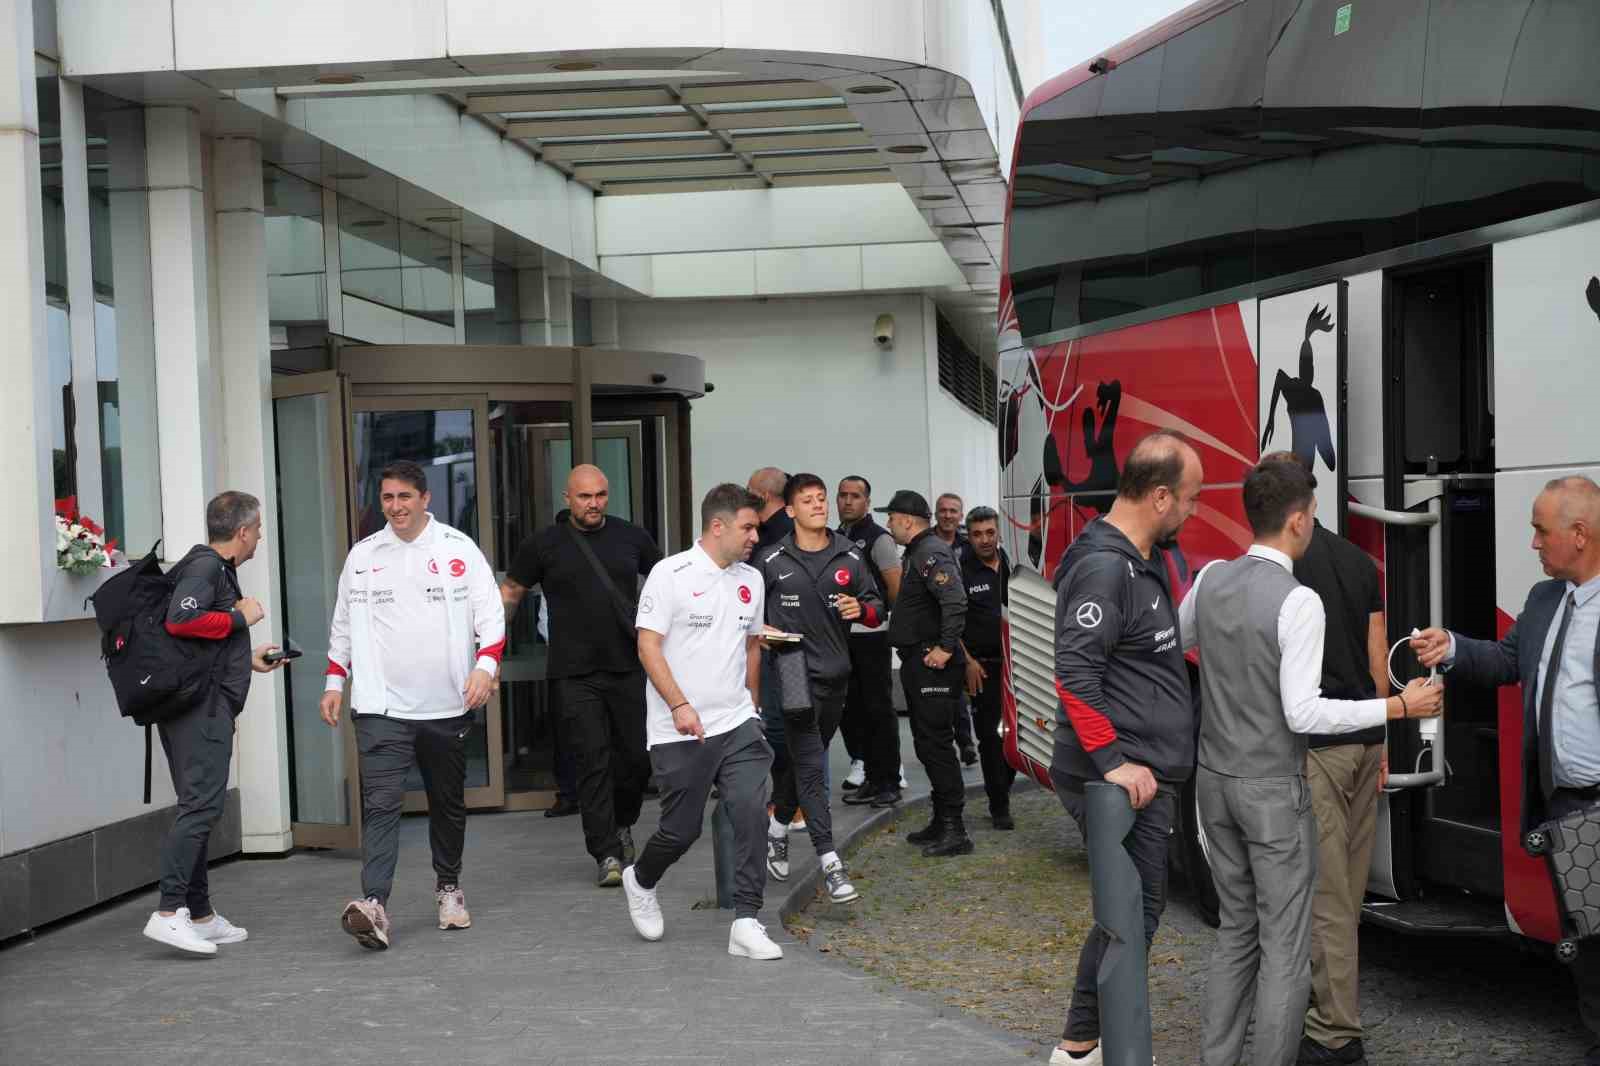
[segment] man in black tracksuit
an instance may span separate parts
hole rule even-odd
[[[931,857],[971,853],[974,847],[963,822],[964,784],[955,749],[955,716],[959,711],[964,672],[961,639],[965,624],[966,598],[959,566],[949,546],[930,528],[931,512],[925,499],[918,493],[901,489],[886,508],[891,533],[905,548],[900,595],[891,618],[889,639],[901,658],[901,680],[909,711],[915,750],[929,777],[933,795],[933,817],[928,827],[907,835],[908,842],[924,845],[923,855]]]
[[[1137,443],[1124,464],[1117,497],[1109,513],[1091,522],[1071,545],[1056,571],[1055,681],[1060,703],[1050,775],[1056,794],[1087,842],[1092,828],[1085,817],[1085,782],[1105,780],[1123,787],[1136,814],[1133,830],[1123,843],[1141,878],[1147,943],[1154,935],[1166,899],[1168,839],[1176,818],[1179,791],[1195,764],[1195,718],[1165,550],[1194,508],[1203,475],[1198,454],[1177,436],[1160,430]],[[1059,1049],[1069,1058],[1087,1057],[1097,1047],[1101,1028],[1097,984],[1098,968],[1109,941],[1097,925],[1083,943],[1068,1020]]]
[[[765,621],[774,629],[803,636],[799,645],[775,644],[769,660],[776,669],[778,707],[762,706],[763,716],[781,712],[790,759],[785,769],[775,772],[774,811],[769,819],[767,868],[774,880],[785,881],[789,873],[787,828],[798,806],[804,809],[807,827],[834,903],[848,903],[860,898],[845,878],[843,866],[834,849],[825,767],[826,753],[839,723],[851,669],[847,635],[852,620],[874,628],[884,620],[885,608],[865,561],[853,543],[829,529],[827,485],[813,474],[796,474],[786,485],[786,506],[796,528],[753,559],[765,582]]]
[[[861,759],[863,775],[858,787],[844,796],[845,804],[889,807],[899,802],[901,765],[899,722],[893,704],[893,654],[885,627],[870,632],[859,624],[852,624],[849,648],[852,667],[840,729],[853,760]],[[853,543],[862,556],[887,607],[892,609],[902,576],[900,551],[890,533],[871,518],[871,485],[863,475],[851,475],[841,479],[838,486],[839,532]],[[852,788],[848,778],[843,787]]]

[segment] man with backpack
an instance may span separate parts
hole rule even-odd
[[[223,811],[237,715],[242,711],[253,672],[267,673],[282,666],[282,660],[268,661],[266,656],[279,650],[268,643],[251,650],[247,629],[265,617],[260,602],[241,593],[235,570],[253,557],[262,537],[260,502],[254,495],[229,490],[213,498],[206,507],[207,543],[195,546],[167,575],[173,588],[165,619],[165,632],[191,646],[191,655],[209,660],[208,678],[200,690],[198,702],[178,714],[154,716],[176,793],[178,814],[162,848],[159,908],[149,916],[144,936],[187,952],[214,956],[218,945],[245,941],[248,931],[232,924],[211,906],[208,889],[208,841],[213,828]]]

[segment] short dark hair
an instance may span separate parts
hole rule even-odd
[[[397,480],[410,484],[419,494],[429,492],[426,475],[422,467],[415,462],[408,460],[396,460],[385,466],[381,471],[379,477],[380,492],[382,482],[386,480]]]
[[[750,509],[759,513],[763,504],[763,499],[743,486],[732,483],[722,483],[712,488],[705,496],[701,506],[702,530],[708,529],[714,518],[720,517],[730,521],[740,509]]]
[[[1117,490],[1118,496],[1131,501],[1142,501],[1158,488],[1164,487],[1175,493],[1182,478],[1188,445],[1180,435],[1169,430],[1157,430],[1140,439],[1134,446],[1124,463],[1119,479]]]
[[[965,521],[969,529],[974,523],[985,522],[998,522],[998,514],[994,508],[980,505],[970,510],[967,515]]]
[[[784,486],[784,503],[792,504],[803,488],[821,488],[823,496],[827,496],[827,483],[815,474],[795,474]]]
[[[864,495],[870,498],[872,493],[870,481],[864,476],[855,474],[851,474],[840,479],[840,485],[848,481],[856,481],[861,483],[864,491]]]
[[[1244,508],[1253,533],[1258,537],[1274,536],[1282,531],[1290,515],[1309,507],[1314,497],[1315,480],[1298,460],[1267,456],[1246,475],[1242,491]]]
[[[218,544],[231,540],[239,529],[255,523],[261,516],[261,507],[259,499],[253,495],[238,491],[224,491],[209,501],[206,509],[207,543]]]

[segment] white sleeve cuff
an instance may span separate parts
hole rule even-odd
[[[339,674],[327,674],[325,681],[325,691],[331,691],[344,692],[346,677]]]
[[[497,676],[499,667],[499,660],[487,655],[480,655],[475,662],[475,669],[481,670],[492,676]]]

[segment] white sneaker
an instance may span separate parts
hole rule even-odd
[[[903,790],[908,788],[907,780],[904,774],[904,768],[902,763],[899,769],[899,788]]]
[[[216,944],[202,937],[191,923],[188,908],[179,908],[173,916],[164,916],[158,911],[152,913],[143,931],[146,937],[181,950],[204,955],[214,955],[218,952]]]
[[[831,902],[835,904],[850,904],[860,899],[859,894],[850,882],[842,860],[836,860],[824,867],[824,878]]]
[[[743,918],[734,920],[731,926],[728,945],[729,955],[757,960],[775,960],[783,957],[782,949],[766,935],[765,926],[753,918]]]
[[[654,889],[646,889],[639,885],[632,865],[623,871],[622,882],[631,921],[637,933],[647,941],[659,941],[664,934],[664,921]]]
[[[218,912],[214,911],[209,921],[198,923],[191,922],[191,927],[202,938],[216,944],[229,944],[241,942],[247,939],[248,933],[246,929],[236,926]]]
[[[1103,1060],[1101,1045],[1097,1044],[1095,1048],[1083,1057],[1074,1059],[1063,1049],[1058,1044],[1053,1050],[1050,1060],[1050,1066],[1102,1066]]]
[[[843,781],[842,786],[844,790],[854,790],[858,788],[864,783],[865,777],[864,761],[858,759],[851,762],[849,771]]]

